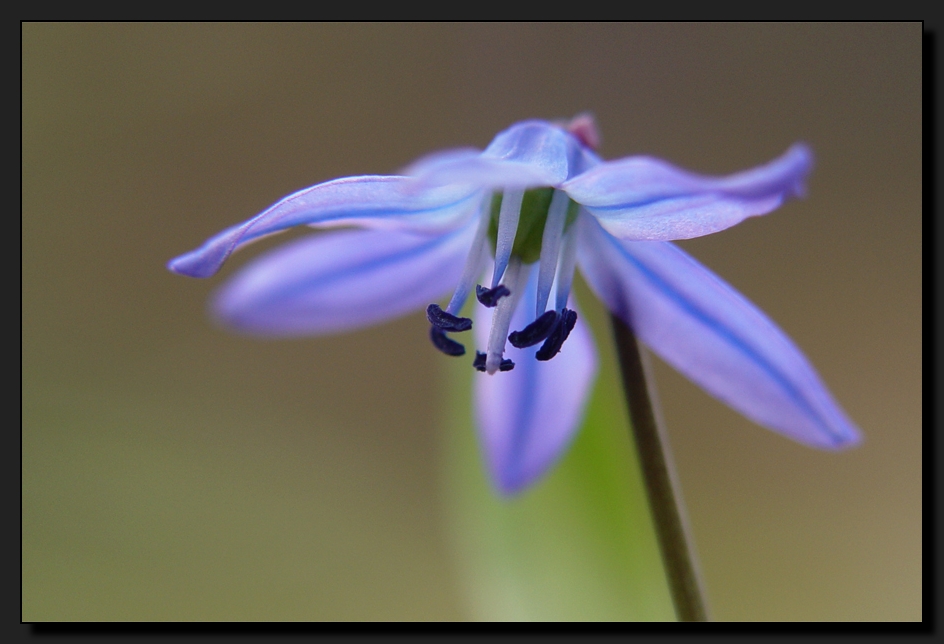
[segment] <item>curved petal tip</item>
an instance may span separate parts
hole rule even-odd
[[[169,261],[166,266],[170,271],[181,275],[198,278],[205,278],[213,275],[217,272],[221,262],[216,257],[208,259],[204,250],[201,248],[179,256]]]
[[[661,160],[648,157],[630,157],[604,163],[573,178],[562,186],[572,199],[585,206],[611,235],[626,241],[665,241],[697,237],[718,232],[739,223],[748,217],[766,214],[778,208],[787,198],[804,196],[806,179],[813,165],[813,153],[807,145],[797,142],[779,157],[762,166],[722,177],[701,176],[675,167]]]

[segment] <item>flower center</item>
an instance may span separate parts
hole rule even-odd
[[[528,264],[536,262],[541,256],[543,236],[555,190],[551,188],[539,188],[525,191],[523,196],[518,223],[511,254],[520,258],[523,263]],[[503,193],[497,192],[491,197],[488,236],[494,256],[497,243],[498,229]],[[579,205],[568,198],[564,228],[569,228],[576,220]]]
[[[527,190],[510,190],[497,192],[482,201],[478,227],[459,285],[445,310],[432,303],[427,309],[427,317],[431,324],[430,337],[435,347],[447,355],[460,356],[465,354],[465,346],[448,337],[446,333],[466,331],[472,327],[472,320],[457,316],[488,261],[484,242],[489,241],[493,265],[492,278],[490,287],[476,286],[476,299],[484,306],[495,309],[486,352],[477,352],[473,365],[478,370],[493,373],[512,369],[515,363],[503,357],[506,339],[519,349],[544,343],[534,356],[539,360],[548,360],[557,354],[576,323],[576,312],[565,308],[572,282],[575,263],[575,231],[572,226],[578,216],[579,206],[562,191],[550,187]],[[522,330],[509,333],[510,323],[527,281],[526,266],[539,261],[537,295],[534,302],[535,319]],[[555,308],[545,311],[551,290],[556,283]]]

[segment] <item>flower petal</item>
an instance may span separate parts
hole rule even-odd
[[[320,227],[351,225],[369,228],[430,233],[452,230],[462,225],[468,217],[474,215],[478,202],[475,191],[466,186],[445,186],[421,189],[414,178],[399,176],[358,176],[337,179],[307,188],[286,197],[250,220],[225,230],[210,239],[197,249],[174,259],[167,266],[172,271],[194,277],[208,277],[216,273],[231,253],[252,240],[302,224]]]
[[[225,324],[245,332],[268,335],[317,334],[351,330],[386,320],[425,306],[446,294],[458,282],[476,227],[469,225],[455,232],[438,236],[423,236],[394,231],[346,230],[308,237],[280,247],[245,266],[217,294],[212,305],[216,314]]]
[[[450,183],[471,184],[492,190],[523,189],[539,186],[557,186],[570,177],[600,163],[599,158],[581,145],[575,137],[559,127],[543,121],[532,120],[518,123],[497,135],[485,151],[476,156],[445,155],[434,163],[423,163],[416,174],[424,185],[440,185]]]
[[[796,144],[779,158],[761,167],[724,177],[704,177],[681,170],[661,160],[645,157],[631,157],[602,164],[566,182],[562,187],[574,200],[584,205],[608,232],[620,239],[661,241],[692,238],[716,232],[732,226],[750,216],[765,214],[777,208],[787,197],[803,195],[803,180],[812,168],[812,154],[804,144]]]
[[[793,342],[762,312],[715,275],[673,244],[660,242],[622,242],[607,233],[589,216],[580,217],[580,268],[593,289],[609,308],[634,328],[637,335],[657,354],[707,391],[751,419],[806,445],[830,449],[849,447],[860,440],[859,431],[833,399],[815,371]]]
[[[480,437],[493,483],[501,493],[508,495],[520,492],[538,479],[558,460],[569,445],[579,427],[597,370],[596,352],[586,324],[580,319],[559,354],[552,361],[538,362],[534,356],[539,346],[519,350],[507,344],[505,355],[516,363],[513,370],[490,375],[481,372],[475,375],[474,392]],[[512,322],[513,328],[522,328],[530,322],[536,290],[536,272],[532,271],[531,279]],[[477,306],[475,327],[477,346],[485,346],[493,310]]]
[[[460,147],[436,151],[422,156],[400,170],[399,174],[410,176],[417,176],[431,171],[441,165],[446,165],[453,162],[480,156],[481,150],[469,147]]]

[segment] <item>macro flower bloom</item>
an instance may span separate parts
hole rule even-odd
[[[209,239],[203,246],[168,263],[171,271],[195,277],[211,277],[235,250],[260,237],[298,225],[347,228],[296,240],[256,259],[235,275],[217,294],[212,306],[219,319],[240,331],[268,335],[321,334],[351,330],[426,307],[432,345],[454,358],[466,353],[459,334],[474,329],[475,402],[480,439],[493,483],[502,494],[518,493],[539,478],[564,452],[578,427],[596,372],[596,350],[570,293],[577,265],[594,293],[658,355],[704,389],[754,421],[806,445],[833,450],[856,444],[860,435],[797,347],[755,306],[670,241],[708,235],[778,208],[787,198],[800,195],[813,158],[805,145],[797,144],[766,165],[725,177],[702,177],[648,156],[604,161],[593,152],[599,139],[592,118],[582,114],[566,124],[532,120],[518,123],[499,134],[485,150],[451,149],[422,157],[398,175],[344,177],[306,188],[283,199],[258,215]],[[472,320],[459,315],[474,289],[478,303]],[[445,309],[434,303],[452,291]]]

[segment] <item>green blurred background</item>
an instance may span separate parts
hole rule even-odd
[[[442,460],[448,381],[441,356],[429,347],[422,313],[355,334],[287,341],[260,341],[219,330],[205,316],[207,296],[244,259],[287,238],[261,241],[208,282],[186,279],[166,272],[164,262],[302,186],[343,175],[391,172],[424,152],[456,145],[486,146],[496,132],[521,119],[568,117],[586,109],[596,113],[606,158],[648,153],[703,173],[727,173],[766,162],[797,140],[809,141],[818,156],[807,199],[714,236],[681,244],[769,313],[802,347],[867,439],[861,448],[840,454],[817,452],[760,429],[659,363],[657,384],[715,618],[726,620],[913,620],[921,618],[921,134],[921,24],[486,24],[261,24],[23,24],[23,249],[22,616],[23,620],[461,619],[472,618],[445,523]]]

